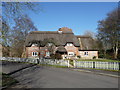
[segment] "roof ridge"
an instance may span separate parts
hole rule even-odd
[[[90,36],[80,35],[76,35],[76,37],[85,38],[92,38]]]
[[[55,34],[59,34],[59,32],[57,31],[33,31],[28,34],[43,34],[41,33],[49,34],[53,34],[51,33]],[[73,34],[73,32],[62,32],[62,34]]]

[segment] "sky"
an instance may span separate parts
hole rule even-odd
[[[42,9],[43,9],[40,13],[36,14],[31,12],[29,15],[32,20],[39,31],[56,31],[60,28],[63,27],[67,27],[72,29],[75,35],[83,35],[85,31],[91,31],[95,33],[97,32],[98,21],[101,20],[105,19],[107,17],[107,13],[111,12],[113,10],[118,7],[118,3],[116,2],[37,2],[40,3]]]

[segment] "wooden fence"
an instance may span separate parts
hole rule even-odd
[[[102,69],[115,70],[120,70],[120,66],[119,68],[120,62],[106,62],[92,61],[74,61],[74,68],[91,68]]]
[[[69,60],[65,60],[61,59],[62,60],[52,59],[36,59],[26,58],[22,58],[8,57],[0,57],[0,60],[15,61],[21,62],[25,62],[37,64],[53,65],[62,66],[70,67],[77,68],[92,68],[101,69],[116,70],[120,70],[120,62],[105,62],[91,61],[80,61],[74,60],[73,63],[73,67],[70,63]]]
[[[26,58],[22,58],[8,57],[0,57],[0,60],[15,61],[20,62],[24,62],[38,64],[51,65],[65,66],[69,67],[69,60],[65,60],[61,59],[60,60],[54,59],[38,59]]]

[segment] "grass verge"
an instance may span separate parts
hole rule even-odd
[[[49,66],[59,68],[69,68],[67,66],[63,66],[55,65],[43,64],[39,64],[37,65],[44,66]]]
[[[2,87],[7,87],[12,85],[16,83],[17,83],[19,82],[15,79],[4,73],[2,73],[2,82],[1,80],[2,84]]]
[[[120,60],[116,60],[106,59],[79,59],[76,61],[94,61],[107,62],[120,62]]]
[[[109,71],[116,72],[120,72],[120,70],[115,70],[103,69],[90,68],[78,68],[80,69],[84,69],[97,70]],[[37,65],[46,66],[50,66],[58,68],[68,68],[67,66],[63,66],[53,65],[43,64],[39,64]],[[74,68],[75,67],[68,67],[70,68]]]
[[[106,69],[102,69],[90,68],[78,68],[81,69],[85,69],[96,70],[100,70],[107,71],[116,72],[120,72],[120,70],[112,70]]]

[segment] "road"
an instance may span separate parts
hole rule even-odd
[[[0,61],[0,72],[3,72],[7,74],[13,73],[18,70],[18,71],[27,67],[29,67],[33,65],[31,64],[25,63],[13,62],[8,61],[10,62],[6,61]]]
[[[28,68],[21,70],[13,74],[10,75],[19,81],[20,82],[15,85],[10,87],[13,88],[118,88],[118,78],[107,76],[94,74],[92,73],[88,73],[76,71],[70,69],[64,68],[57,68],[45,66],[34,65],[36,66],[32,66]],[[16,65],[18,64],[20,63],[16,63]]]

